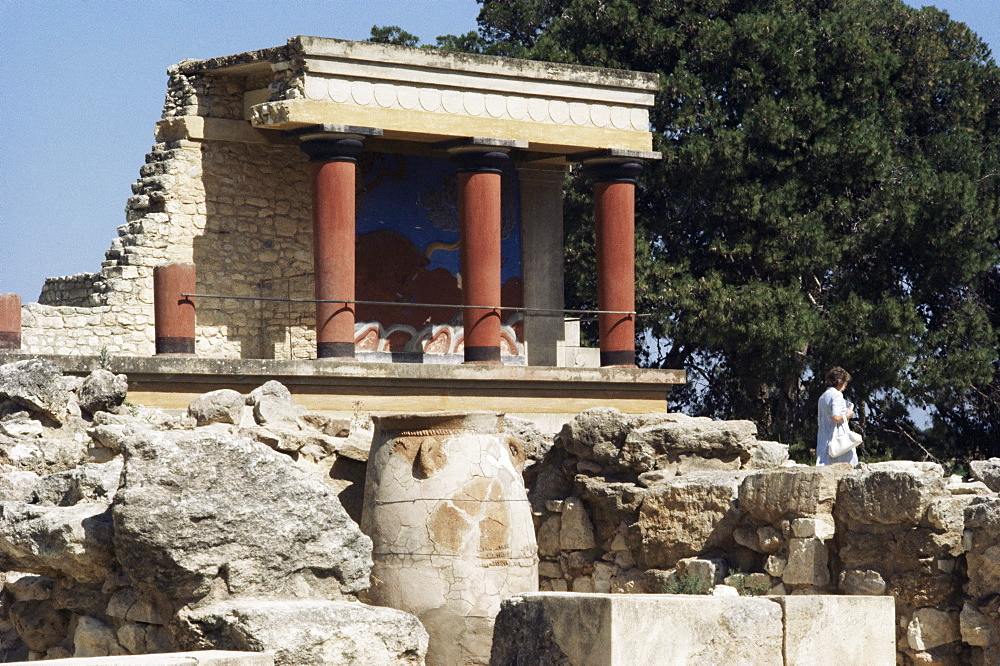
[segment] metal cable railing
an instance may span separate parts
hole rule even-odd
[[[511,311],[544,316],[585,315],[615,314],[620,315],[631,315],[637,318],[651,316],[651,314],[640,314],[634,311],[583,309],[530,308],[526,307],[475,305],[385,301],[378,301],[343,299],[316,299],[251,296],[240,296],[216,294],[186,293],[180,293],[184,297],[257,301],[301,303],[337,303],[361,305],[375,305],[409,307],[417,307],[488,310]]]

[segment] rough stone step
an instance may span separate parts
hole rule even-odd
[[[274,657],[268,653],[213,650],[143,655],[94,657],[90,658],[75,658],[47,660],[46,663],[58,666],[274,666]],[[11,662],[15,666],[39,663],[33,660],[32,662]]]

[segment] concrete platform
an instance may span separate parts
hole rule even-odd
[[[166,409],[184,409],[196,395],[225,387],[246,393],[271,378],[288,386],[296,402],[312,410],[347,416],[357,412],[376,414],[452,410],[497,410],[543,423],[555,422],[591,407],[612,407],[627,413],[668,412],[667,396],[672,386],[685,383],[685,373],[680,370],[654,370],[631,368],[573,368],[538,366],[491,366],[346,362],[330,359],[301,361],[254,359],[220,359],[212,358],[115,356],[108,359],[107,369],[129,376],[129,402]],[[17,352],[1,352],[0,363],[38,357],[51,360],[67,374],[84,375],[101,366],[99,356],[40,355]]]
[[[638,595],[558,593],[534,593],[506,599],[496,620],[491,666],[513,666],[517,664],[556,663],[578,666],[605,666],[721,664],[755,666],[892,666],[896,665],[894,598],[886,596],[853,596],[717,597],[694,595]]]

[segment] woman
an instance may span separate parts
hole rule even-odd
[[[829,446],[839,425],[845,423],[854,416],[853,407],[844,401],[843,392],[851,378],[850,374],[840,366],[832,368],[826,375],[825,381],[828,388],[819,399],[818,408],[817,465],[823,465],[837,463],[849,463],[858,466],[858,459],[855,448],[837,457],[830,457],[829,452]]]

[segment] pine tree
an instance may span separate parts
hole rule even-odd
[[[911,407],[940,407],[942,424],[955,429],[962,398],[990,386],[997,357],[998,325],[982,295],[985,281],[1000,256],[1000,75],[984,44],[967,27],[934,8],[912,9],[895,0],[566,0],[484,0],[479,23],[488,51],[587,65],[658,72],[662,83],[651,121],[663,162],[647,168],[638,202],[637,275],[639,310],[648,314],[639,343],[648,341],[646,365],[686,368],[693,382],[678,396],[688,410],[724,418],[753,418],[764,436],[796,444],[804,458],[815,432],[815,405],[827,367],[842,364],[855,376],[849,391],[866,419],[868,441],[888,453],[921,455],[927,446],[945,447],[947,433],[932,441],[915,430],[909,416]],[[571,183],[567,235],[567,299],[572,306],[594,305],[592,232],[586,183]]]

